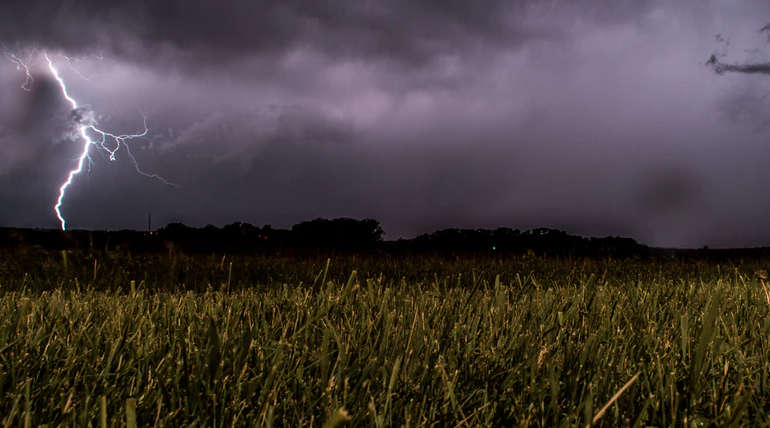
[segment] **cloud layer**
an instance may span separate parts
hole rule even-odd
[[[144,170],[159,173],[181,186],[175,190],[136,174],[124,156],[113,163],[94,152],[92,169],[78,178],[63,210],[74,228],[141,228],[149,211],[158,222],[181,221],[194,225],[240,221],[281,226],[316,217],[372,217],[381,219],[390,239],[447,227],[559,227],[574,233],[627,235],[653,245],[770,245],[770,200],[764,187],[770,180],[767,122],[770,78],[740,73],[715,74],[703,64],[715,52],[721,64],[760,64],[768,43],[758,30],[770,19],[770,6],[754,0],[737,7],[727,1],[496,1],[483,3],[426,0],[382,2],[358,1],[325,2],[53,1],[3,2],[0,6],[0,41],[7,51],[26,61],[36,80],[30,92],[23,91],[24,76],[10,60],[0,66],[0,224],[55,228],[51,207],[61,179],[72,165],[79,146],[72,138],[68,110],[39,57],[43,49],[51,54],[77,99],[97,111],[102,127],[128,133],[141,126],[141,113],[148,115],[151,134],[131,147]]]

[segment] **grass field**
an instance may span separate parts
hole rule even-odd
[[[354,426],[645,426],[767,425],[770,421],[770,336],[769,299],[756,272],[766,267],[759,261],[709,262],[694,260],[623,260],[558,259],[535,256],[461,258],[373,255],[320,257],[189,255],[172,252],[154,256],[125,253],[61,253],[30,248],[0,253],[0,421],[3,426],[131,426],[136,421],[139,426],[320,426],[351,418]]]

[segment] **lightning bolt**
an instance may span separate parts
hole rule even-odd
[[[20,88],[28,92],[31,91],[32,85],[34,83],[34,79],[31,74],[29,68],[25,62],[12,53],[6,52],[5,54],[8,59],[14,64],[19,71],[24,71],[26,77],[25,81]]]
[[[156,179],[170,186],[176,186],[159,175],[147,173],[140,169],[139,165],[126,142],[133,139],[145,137],[149,131],[146,118],[143,114],[144,128],[141,133],[119,135],[97,128],[97,121],[93,112],[86,108],[79,106],[76,100],[70,95],[66,84],[60,75],[55,65],[46,52],[42,54],[51,73],[58,83],[63,96],[71,106],[73,117],[77,124],[77,132],[84,143],[75,168],[69,171],[67,178],[60,186],[59,193],[54,209],[56,215],[60,222],[62,230],[66,230],[67,224],[61,210],[68,188],[72,185],[74,178],[82,172],[87,162],[91,163],[90,150],[92,145],[105,152],[111,161],[115,161],[117,153],[121,147],[124,147],[137,173],[146,177]],[[24,66],[27,71],[29,77],[28,67]]]

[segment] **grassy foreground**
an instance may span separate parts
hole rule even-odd
[[[557,260],[531,256],[475,259],[345,257],[330,261],[273,257],[169,256],[140,258],[126,254],[103,255],[46,253],[3,256],[0,272],[0,421],[3,426],[125,426],[136,421],[139,426],[321,426],[332,419],[343,421],[347,412],[354,426],[558,426],[562,425],[647,426],[767,425],[770,421],[770,334],[769,299],[754,271],[763,267],[758,263],[717,264],[694,261]]]

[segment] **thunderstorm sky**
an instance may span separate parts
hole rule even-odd
[[[468,2],[459,0],[223,1],[119,1],[2,0],[0,8],[0,226],[59,227],[53,208],[60,184],[75,163],[82,145],[73,135],[73,114],[45,65],[44,51],[55,61],[74,98],[97,113],[101,127],[121,134],[142,131],[144,113],[151,131],[145,139],[130,142],[143,170],[160,174],[179,186],[174,188],[138,174],[125,155],[112,162],[92,149],[93,168],[76,178],[62,208],[72,228],[102,229],[143,228],[150,211],[157,226],[177,220],[194,226],[240,221],[283,228],[315,217],[371,217],[381,221],[389,239],[450,227],[551,227],[589,236],[623,235],[657,246],[713,247],[770,245],[770,73],[716,72],[705,63],[713,53],[721,65],[770,64],[770,40],[761,30],[770,20],[770,1],[564,0]],[[23,90],[24,76],[8,55],[24,59],[35,79],[30,91]]]

